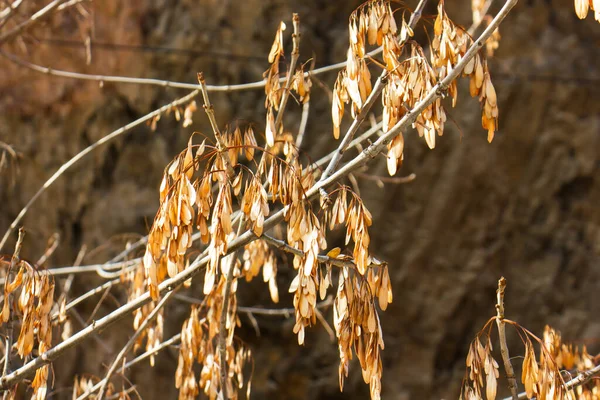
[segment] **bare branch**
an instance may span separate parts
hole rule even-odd
[[[11,234],[36,200],[67,170],[84,157],[102,145],[119,136],[129,131],[135,127],[148,121],[168,111],[172,108],[190,101],[200,93],[198,89],[189,94],[157,109],[134,121],[129,123],[105,136],[93,144],[84,149],[61,166],[44,184],[33,196],[19,213],[6,232],[0,242],[0,250],[2,249]]]
[[[293,13],[293,29],[294,31],[292,35],[293,45],[293,49],[291,55],[291,60],[280,104],[278,113],[275,122],[276,132],[279,132],[285,110],[289,96],[294,75],[295,68],[299,57],[299,50],[301,34],[300,33],[300,19],[298,13]]]
[[[24,0],[17,0],[13,2],[10,2],[8,7],[0,12],[0,30],[7,23],[14,14],[14,11],[18,9],[22,4]]]
[[[227,147],[224,141],[218,126],[214,112],[214,109],[210,101],[204,78],[203,73],[198,73],[198,80],[201,86],[201,89],[204,101],[204,108],[208,117],[216,139],[219,152],[226,168],[228,177],[233,179],[234,171],[227,151]]]
[[[510,356],[506,340],[506,336],[504,318],[504,294],[506,286],[506,280],[502,276],[498,282],[496,311],[497,310],[496,322],[498,327],[499,339],[501,348],[501,352],[508,381],[513,400],[517,400],[518,398],[517,391],[518,393],[517,383],[512,365],[510,361]]]
[[[272,309],[257,307],[252,307],[238,306],[237,311],[242,313],[259,315],[272,316],[282,316],[287,317],[291,316],[295,312],[295,308],[278,308]],[[177,299],[191,304],[204,304],[202,300],[177,293],[173,297]],[[333,304],[333,298],[330,296],[324,300],[316,305],[317,308],[327,308]]]
[[[23,32],[30,28],[36,23],[42,21],[50,16],[52,11],[67,0],[53,0],[53,1],[38,11],[25,21],[18,25],[14,28],[8,32],[0,36],[0,45],[12,39]]]
[[[123,358],[135,343],[137,339],[144,331],[149,324],[155,318],[174,292],[169,292],[162,298],[151,312],[142,323],[117,356],[111,365],[99,388],[99,392],[97,398],[99,400],[103,399],[106,387],[111,377]],[[93,388],[90,394],[95,391]]]
[[[301,250],[289,245],[285,241],[277,239],[267,234],[263,234],[261,238],[271,245],[280,250],[296,255],[300,257],[305,257],[305,253]],[[326,255],[317,255],[318,262],[334,265],[340,267],[345,267],[356,268],[355,264],[349,261],[342,260],[330,257]]]

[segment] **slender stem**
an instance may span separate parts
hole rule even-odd
[[[20,253],[22,246],[25,233],[24,228],[20,228],[18,238],[16,243],[14,252],[11,259],[10,267],[7,274],[5,285],[9,284],[12,274],[17,267],[20,261]],[[12,317],[8,325],[8,330],[7,335],[5,341],[5,356],[3,370],[2,374],[4,377],[7,373],[9,368],[11,348],[12,348],[13,336],[13,320]],[[10,293],[8,293],[4,299],[10,310]]]
[[[151,321],[152,322],[166,303],[175,292],[173,291],[166,294],[159,302],[152,311],[145,319],[114,360],[109,369],[99,388],[99,392],[97,398],[99,400],[103,399],[107,384],[123,358],[135,343],[137,339],[144,331]],[[94,388],[85,396],[87,397],[95,391]]]
[[[157,109],[154,111],[116,130],[105,136],[93,144],[85,148],[60,167],[43,185],[26,204],[13,221],[0,242],[0,250],[2,249],[11,234],[25,215],[29,209],[35,202],[62,174],[87,155],[102,145],[144,123],[162,114],[179,105],[190,101],[200,93],[198,89],[189,94]]]
[[[227,352],[227,343],[226,326],[230,302],[231,290],[234,274],[234,255],[230,255],[231,259],[229,263],[229,267],[226,279],[225,288],[222,301],[222,310],[220,318],[219,334],[218,339],[218,345],[220,364],[220,379],[222,398],[225,400],[229,399],[227,384],[228,379],[227,358],[226,360]]]
[[[14,16],[14,11],[18,9],[19,7],[23,2],[23,0],[17,0],[9,3],[8,7],[0,12],[0,29],[9,21],[12,16]]]
[[[124,365],[122,369],[126,370],[142,361],[147,359],[168,347],[176,344],[180,342],[181,338],[181,333],[178,333],[169,339],[163,342],[158,346],[152,349],[141,354],[137,357],[126,363]],[[96,392],[101,385],[105,385],[107,381],[107,377],[105,377],[97,383],[85,393],[78,397],[76,400],[83,400],[87,398],[95,392]],[[173,296],[176,297],[177,295]]]
[[[203,73],[199,72],[198,75],[198,80],[201,86],[201,89],[204,101],[204,108],[210,122],[215,138],[216,138],[218,150],[224,163],[229,179],[233,178],[235,174],[227,152],[227,147],[224,141],[216,120],[213,107],[209,97]]]
[[[267,234],[263,234],[261,238],[274,247],[280,250],[296,255],[300,257],[305,257],[306,254],[301,250],[286,243],[285,241],[277,239]],[[326,255],[317,255],[317,260],[322,263],[326,263],[340,267],[345,267],[356,268],[355,264],[351,262],[338,259],[330,257]]]
[[[510,361],[510,357],[506,339],[505,325],[504,320],[504,296],[506,285],[506,280],[502,276],[498,282],[496,311],[497,310],[496,322],[498,327],[499,339],[501,349],[501,353],[503,360],[509,386],[513,400],[518,400],[518,395],[517,382],[515,377],[514,370]]]
[[[332,184],[363,165],[382,151],[388,142],[416,120],[417,116],[445,92],[450,83],[459,76],[465,66],[475,55],[498,26],[507,16],[519,0],[508,0],[505,4],[480,36],[446,77],[433,87],[427,95],[392,128],[355,158],[325,180],[317,182],[313,187],[306,192],[306,198],[311,199],[319,193],[319,189]],[[0,379],[0,389],[5,389],[29,376],[38,368],[61,356],[64,352],[82,342],[94,332],[104,329],[139,308],[151,301],[150,292],[146,292],[134,300],[120,307],[88,327],[83,329],[59,344],[25,364],[17,370]],[[159,293],[169,292],[195,275],[209,262],[209,256],[204,256],[193,262],[188,268],[171,278],[164,280],[158,287]],[[252,231],[247,231],[228,243],[228,254],[236,251],[257,238]],[[272,214],[264,223],[264,230],[266,231],[282,221],[289,205]]]
[[[28,29],[36,23],[43,20],[49,16],[53,10],[66,1],[67,0],[53,0],[53,1],[38,11],[25,21],[18,25],[14,28],[6,33],[0,36],[0,45],[9,40],[10,40],[18,35],[22,32]]]
[[[298,135],[296,139],[295,145],[298,151],[299,151],[302,145],[304,139],[306,128],[307,127],[310,108],[310,101],[306,101],[303,105],[300,125],[299,128]]]
[[[354,120],[344,136],[321,178],[319,180],[324,180],[331,175],[338,165],[343,155],[349,146],[354,136],[354,135],[365,119],[372,106],[378,98],[386,84],[387,70],[384,70],[376,82],[371,92],[365,102],[358,115]]]
[[[296,66],[299,56],[299,50],[301,34],[300,33],[300,19],[298,13],[293,13],[293,29],[294,31],[292,35],[293,45],[293,49],[291,55],[291,60],[288,72],[284,90],[282,95],[278,113],[275,122],[276,132],[279,132],[285,110],[289,96]]]
[[[89,298],[99,293],[103,292],[107,289],[121,282],[120,277],[115,279],[107,282],[100,286],[95,287],[77,298],[73,300],[66,305],[66,311],[67,311],[73,308],[77,305]],[[53,321],[59,318],[59,312],[57,311],[52,317]]]

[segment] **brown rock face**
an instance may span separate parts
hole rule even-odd
[[[379,186],[358,176],[362,196],[373,215],[372,250],[377,257],[389,261],[395,300],[383,314],[382,325],[385,340],[383,398],[452,398],[458,395],[468,344],[489,317],[494,315],[496,279],[504,275],[508,282],[506,314],[540,335],[546,322],[562,332],[564,339],[587,344],[592,355],[600,351],[600,305],[597,300],[600,287],[600,182],[596,176],[600,163],[600,23],[577,20],[571,1],[522,0],[502,26],[500,48],[489,66],[499,99],[500,130],[492,144],[486,143],[486,132],[481,129],[479,104],[468,96],[466,81],[459,85],[458,107],[450,109],[446,133],[432,152],[414,132],[406,132],[405,161],[399,175],[417,174],[411,184]],[[197,71],[204,71],[208,84],[229,84],[261,80],[274,32],[280,20],[290,21],[292,12],[300,13],[302,28],[301,62],[313,56],[317,67],[344,60],[347,43],[347,17],[360,2],[288,1],[114,1],[94,2],[93,25],[87,26],[76,12],[61,14],[27,40],[28,55],[15,44],[2,48],[41,65],[80,72],[145,77],[194,82]],[[30,209],[23,223],[28,233],[23,252],[34,261],[42,254],[48,237],[58,231],[62,243],[50,262],[51,266],[70,265],[83,244],[90,252],[84,263],[103,261],[123,247],[124,243],[147,233],[158,206],[158,189],[163,168],[185,145],[192,131],[211,132],[204,114],[198,110],[192,126],[184,129],[171,115],[162,118],[155,133],[143,125],[98,148],[62,176]],[[6,173],[0,180],[0,235],[39,188],[67,159],[117,128],[187,92],[179,90],[124,84],[97,83],[50,77],[18,67],[0,57],[0,140],[13,146],[20,155],[18,172],[13,166],[14,186]],[[368,387],[362,383],[359,366],[354,364],[343,395],[337,387],[337,347],[321,327],[308,332],[305,346],[298,348],[291,318],[256,317],[262,335],[258,338],[248,319],[242,315],[241,337],[251,345],[255,356],[253,398],[368,398]],[[75,374],[103,374],[131,333],[131,321],[125,321],[93,338],[55,363],[56,388],[69,387]],[[159,355],[156,367],[138,366],[129,375],[144,399],[177,398],[173,378],[177,359],[176,349]],[[220,124],[240,119],[264,125],[264,94],[260,90],[211,95]],[[327,93],[314,83],[305,152],[314,159],[334,149]],[[188,311],[186,304],[174,303],[166,310],[165,338],[177,332]],[[267,289],[260,283],[240,289],[240,305],[269,304]],[[447,1],[449,16],[462,25],[470,25],[470,1]],[[91,64],[87,66],[84,47],[70,45],[91,28],[94,36]],[[96,319],[126,299],[124,291],[115,290],[96,314]],[[80,276],[71,294],[80,294],[99,283],[98,277]],[[301,108],[292,101],[284,124],[297,130]],[[387,175],[383,157],[369,167],[368,175]],[[280,292],[286,292],[292,273],[282,266],[279,279]],[[517,336],[509,332],[509,343],[514,356],[523,352]],[[424,23],[429,25],[436,6],[432,3],[426,9]],[[92,302],[81,310],[84,323],[96,304]],[[318,76],[330,89],[336,75]],[[289,307],[292,301],[284,296],[279,306]],[[506,383],[500,379],[500,394],[506,394]],[[421,29],[417,29],[418,40],[427,40]],[[14,239],[1,252],[10,252]]]

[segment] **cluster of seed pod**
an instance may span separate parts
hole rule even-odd
[[[299,272],[290,285],[289,292],[294,294],[293,304],[295,309],[296,323],[293,330],[298,336],[298,344],[304,344],[305,328],[311,326],[316,323],[316,301],[319,288],[318,271],[318,259],[319,249],[326,249],[326,240],[318,219],[309,208],[307,208],[305,202],[300,200],[292,203],[287,216],[288,223],[287,240],[291,246],[299,249],[304,253],[304,257],[294,256],[294,267]]]
[[[382,368],[381,351],[384,345],[379,318],[375,305],[375,298],[368,282],[361,275],[352,274],[347,267],[343,267],[339,277],[337,294],[334,303],[334,325],[337,337],[340,357],[339,376],[340,391],[343,387],[344,378],[348,376],[348,370],[353,350],[356,354],[360,364],[364,381],[370,386],[371,399],[380,399]],[[381,289],[387,292],[387,288]]]
[[[353,259],[357,270],[362,276],[367,272],[367,268],[371,263],[368,249],[370,242],[370,237],[368,232],[368,228],[372,223],[372,218],[371,214],[359,197],[347,187],[344,186],[337,190],[338,195],[331,208],[331,211],[326,214],[331,231],[338,224],[346,224],[346,236],[345,241],[347,245],[351,238],[354,242]],[[349,205],[347,192],[350,192],[351,196]]]
[[[268,284],[271,299],[275,303],[279,303],[279,293],[277,283],[277,258],[268,245],[264,240],[256,240],[246,245],[244,249],[243,260],[242,275],[247,281],[251,281],[256,275],[257,277],[262,267],[263,281]]]
[[[560,334],[550,327],[546,325],[542,341],[528,331],[523,329],[522,339],[525,346],[525,353],[522,361],[521,378],[527,399],[562,400],[594,400],[600,393],[600,383],[596,382],[580,385],[574,390],[567,387],[561,373],[563,369],[570,372],[574,369],[578,373],[583,373],[595,367],[594,360],[588,353],[584,345],[581,350],[570,345],[562,343]],[[482,345],[479,336],[471,343],[466,361],[467,369],[467,375],[464,381],[460,399],[477,400],[483,399],[482,393],[485,386],[486,399],[492,400],[496,399],[497,385],[497,380],[499,376],[498,364],[492,357],[492,345],[488,333],[486,337],[486,346]],[[539,362],[536,356],[532,339],[540,343]]]
[[[574,4],[576,13],[579,19],[586,19],[589,10],[591,10],[594,12],[594,17],[596,21],[600,22],[600,1],[596,0],[575,0]]]
[[[444,7],[444,0],[440,0],[438,7],[438,14],[434,26],[434,37],[431,55],[432,65],[437,68],[439,79],[443,79],[448,73],[464,56],[472,40],[463,30],[455,25],[446,14]],[[496,93],[490,78],[487,62],[483,56],[478,53],[471,59],[462,72],[463,76],[470,76],[470,94],[474,97],[478,96],[480,101],[483,105],[482,118],[482,127],[488,131],[488,142],[492,141],[498,126],[498,111]],[[453,99],[453,106],[455,105],[457,96],[456,81],[453,81],[447,90]],[[497,48],[497,43],[500,34],[496,32],[490,43],[491,48]]]
[[[563,381],[555,361],[546,350],[540,351],[539,365],[537,361],[531,340],[527,337],[525,343],[525,355],[523,361],[521,379],[524,385],[527,396],[530,400],[534,395],[537,399],[550,400],[555,400],[564,399],[566,394]]]
[[[72,394],[72,398],[76,399],[86,394],[93,393],[93,389],[100,379],[98,377],[83,375],[85,376],[77,376],[77,374],[74,378]],[[112,397],[114,394],[114,385],[109,382],[106,389],[105,393],[107,397]],[[123,391],[118,394],[118,400],[127,400],[131,399],[127,391]]]
[[[212,292],[205,297],[203,307],[192,306],[190,317],[183,324],[181,334],[181,343],[175,384],[179,391],[179,399],[193,399],[198,395],[201,388],[210,399],[216,399],[221,391],[220,373],[222,368],[217,342],[221,326],[220,321],[226,285],[226,279],[227,271],[223,271],[219,283]],[[230,256],[223,259],[222,265],[228,268],[234,268],[234,279],[231,290],[225,326],[226,332],[226,359],[228,375],[227,380],[227,388],[228,398],[238,399],[238,390],[242,388],[245,382],[243,370],[251,355],[250,351],[242,346],[234,343],[234,329],[240,323],[237,314],[237,302],[235,294],[237,287],[237,279],[240,275],[240,264]],[[198,379],[193,369],[196,363],[201,364],[202,368]]]
[[[590,356],[585,345],[583,346],[581,350],[571,344],[562,343],[561,334],[546,324],[543,336],[544,345],[546,350],[555,361],[559,369],[571,370],[575,368],[579,371],[586,371],[591,369],[595,366],[592,355]]]
[[[486,338],[486,344],[484,348],[478,336],[470,345],[466,361],[466,365],[468,370],[468,376],[463,383],[463,387],[461,395],[461,399],[470,400],[483,399],[482,393],[485,386],[487,400],[495,400],[497,391],[497,380],[499,376],[499,366],[492,354],[492,344],[489,335]]]
[[[153,320],[147,324],[146,329],[137,338],[133,348],[134,352],[138,350],[146,342],[145,351],[150,352],[161,344],[163,339],[164,317],[164,309],[161,309]],[[122,283],[129,283],[128,294],[128,301],[132,301],[144,294],[147,288],[146,282],[145,271],[143,263],[141,263],[132,270],[124,270],[120,277]],[[153,301],[137,309],[133,313],[133,328],[136,332],[142,323],[154,309],[157,303]],[[154,353],[150,357],[150,365],[154,367],[155,359]],[[159,271],[166,275],[166,268],[159,268]],[[159,274],[158,278],[161,280],[165,278]]]
[[[171,277],[183,270],[186,252],[192,244],[193,224],[195,217],[194,206],[198,200],[196,187],[191,180],[196,169],[194,165],[194,158],[192,154],[191,138],[187,149],[172,161],[166,169],[160,188],[160,207],[149,234],[146,250],[143,260],[151,295],[155,301],[158,297],[158,284],[163,279],[164,271]]]
[[[371,1],[364,4],[351,14],[349,25],[349,33],[350,43],[347,53],[347,61],[346,68],[339,73],[334,87],[332,107],[333,131],[334,138],[339,139],[340,127],[346,103],[352,102],[351,114],[356,117],[372,90],[371,75],[365,59],[366,51],[366,44],[383,46],[384,52],[384,58],[389,68],[393,69],[400,50],[396,37],[397,27],[389,1]]]
[[[208,164],[202,178],[193,180],[194,174],[199,169],[201,160],[207,147],[204,142],[193,152],[192,136],[185,151],[175,158],[166,168],[160,187],[160,207],[150,232],[144,260],[145,273],[152,297],[156,300],[158,296],[157,286],[167,275],[172,277],[185,268],[185,255],[192,243],[192,232],[195,224],[204,243],[211,242],[218,251],[214,252],[205,291],[211,289],[218,257],[226,251],[227,234],[231,232],[228,217],[231,213],[231,196],[228,189],[222,157],[214,156],[216,152],[212,151],[206,155],[213,162]],[[225,133],[224,140],[227,145],[227,154],[233,165],[237,165],[239,156],[243,153],[249,160],[253,158],[256,141],[251,127],[246,128],[242,138],[241,130],[237,126],[233,131]],[[213,211],[213,196],[211,184],[217,180],[222,188],[216,201],[216,205]]]
[[[312,85],[312,82],[309,76],[305,75],[303,67],[299,67],[292,80],[291,89],[297,93],[299,97],[299,101],[303,104],[307,103],[310,98],[310,93]]]
[[[263,226],[265,218],[269,215],[269,210],[267,193],[261,182],[253,175],[250,180],[246,183],[241,204],[241,211],[245,214],[248,221],[250,222],[252,231],[258,236],[261,236],[263,232]]]
[[[279,26],[268,58],[270,65],[269,69],[263,74],[265,81],[265,92],[266,96],[265,103],[265,108],[267,109],[265,134],[268,147],[273,146],[278,133],[278,127],[275,127],[275,118],[274,111],[278,110],[282,94],[282,90],[280,82],[280,73],[279,69],[280,59],[284,54],[283,39],[283,32],[286,28],[286,24],[282,21]]]
[[[54,303],[54,290],[55,286],[53,276],[43,271],[37,271],[27,262],[13,257],[9,270],[15,268],[16,272],[11,281],[9,272],[6,277],[7,281],[4,286],[4,300],[0,317],[0,325],[8,322],[11,318],[11,314],[17,314],[21,323],[20,330],[16,345],[17,352],[22,359],[32,353],[37,337],[37,349],[40,355],[52,348],[52,323],[50,313]],[[31,385],[34,390],[32,398],[41,400],[46,398],[49,369],[48,364],[36,369],[36,373]],[[17,308],[12,310],[11,294],[18,293]],[[5,349],[5,357],[10,357],[10,349]]]

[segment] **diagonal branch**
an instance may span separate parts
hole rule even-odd
[[[54,10],[67,0],[53,0],[53,1],[38,11],[25,21],[18,25],[14,28],[6,33],[0,36],[0,45],[12,39],[21,33],[28,29],[36,23],[41,21],[49,17]]]
[[[315,197],[321,189],[336,182],[344,176],[360,167],[376,156],[385,149],[386,144],[416,120],[417,116],[445,92],[452,81],[458,77],[466,65],[485,43],[486,39],[491,36],[495,29],[506,17],[519,0],[508,0],[489,25],[445,78],[437,83],[423,99],[411,110],[391,129],[352,160],[325,180],[317,182],[313,187],[306,192],[306,197],[310,199]],[[0,378],[0,389],[6,389],[29,376],[42,366],[61,356],[64,352],[82,342],[94,332],[102,330],[146,304],[151,300],[150,293],[146,292],[134,300],[120,307],[91,325],[83,329],[51,349],[35,358],[10,374]],[[174,290],[178,286],[194,276],[209,262],[209,257],[205,256],[196,260],[185,270],[159,284],[158,289],[161,294]],[[257,238],[251,231],[247,231],[230,242],[227,252],[232,253]],[[287,205],[264,221],[264,230],[266,231],[282,221],[289,207]]]
[[[144,123],[168,111],[172,108],[190,101],[200,93],[198,89],[189,94],[157,109],[134,121],[129,123],[105,136],[93,144],[84,149],[61,166],[44,184],[34,195],[23,208],[13,221],[0,242],[0,251],[6,243],[10,235],[18,225],[29,209],[35,202],[62,174],[87,155],[99,147],[113,139],[129,131],[135,127]]]
[[[152,322],[166,303],[175,292],[176,291],[171,291],[164,296],[142,323],[134,334],[129,340],[114,360],[101,384],[99,384],[99,392],[97,398],[99,400],[103,399],[107,384],[123,358],[135,343],[137,339],[144,331],[151,321]],[[95,392],[95,386],[87,395],[86,397]]]

